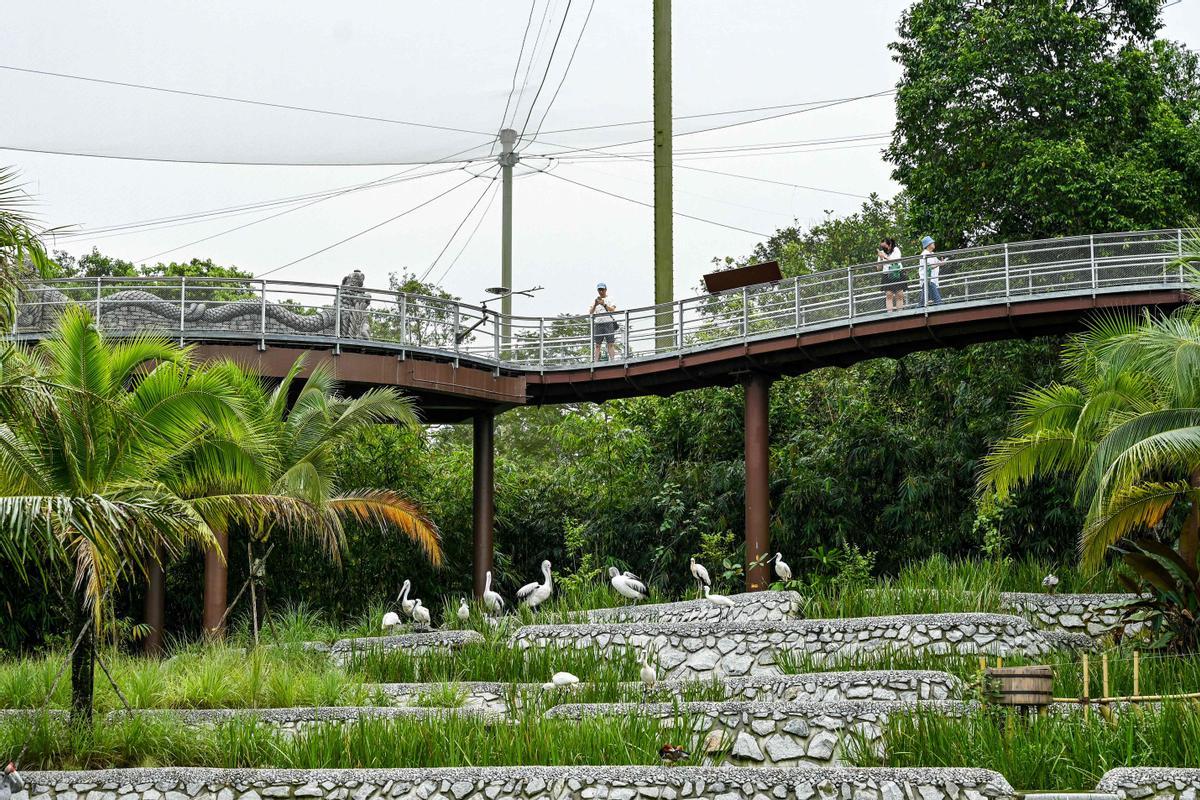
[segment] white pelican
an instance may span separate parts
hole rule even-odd
[[[382,628],[385,632],[391,632],[400,626],[401,622],[400,616],[391,610],[383,615]]]
[[[460,621],[464,623],[468,622],[470,618],[470,610],[466,599],[462,598],[457,612],[457,616]]]
[[[630,572],[621,573],[616,567],[609,567],[610,583],[617,592],[624,597],[635,600],[644,599],[647,595],[646,587],[637,576]]]
[[[689,570],[694,579],[702,586],[711,586],[711,580],[707,569],[702,565],[698,563],[693,556],[690,560],[690,565]]]
[[[641,664],[640,677],[643,684],[643,701],[647,694],[654,686],[657,682],[657,673],[655,667],[649,663],[649,657],[648,653],[644,653]]]
[[[578,677],[568,672],[557,672],[552,675],[550,682],[543,685],[543,689],[564,688],[578,684],[580,681]]]
[[[515,596],[531,609],[535,608],[551,596],[553,588],[551,569],[551,562],[547,560],[542,560],[541,569],[544,579],[543,583],[532,582],[520,588]]]
[[[731,599],[725,596],[717,594],[711,594],[708,586],[703,586],[704,597],[713,604],[719,607],[733,608],[736,604]]]
[[[1048,592],[1053,593],[1060,582],[1058,577],[1052,574],[1049,574],[1043,578],[1042,585]]]
[[[407,579],[403,582],[400,594],[398,597],[403,614],[411,617],[414,601],[408,599],[411,586],[410,580]]]
[[[431,617],[428,609],[422,605],[422,601],[418,598],[414,603],[412,614],[414,621],[423,626],[430,626]]]
[[[498,614],[502,613],[504,608],[504,600],[499,594],[491,590],[492,578],[490,569],[485,576],[485,587],[483,595],[483,600],[486,607],[490,612]]]
[[[774,568],[777,575],[782,581],[790,581],[792,578],[792,572],[788,564],[782,560],[782,554],[777,552],[774,559],[775,564]]]

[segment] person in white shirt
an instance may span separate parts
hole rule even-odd
[[[907,277],[901,262],[902,256],[901,249],[894,239],[889,237],[882,240],[877,251],[877,259],[880,263],[879,269],[883,273],[881,283],[882,288],[885,294],[885,303],[886,309],[888,313],[905,308],[906,299]]]
[[[10,761],[0,775],[0,800],[9,800],[12,796],[21,792],[24,788],[24,783],[14,764]]]
[[[930,304],[940,304],[942,300],[939,285],[941,259],[933,255],[936,245],[935,240],[927,235],[921,239],[922,251],[919,264],[919,276],[923,291],[923,305]]]
[[[601,345],[607,345],[607,356],[609,361],[615,360],[617,349],[615,343],[615,335],[619,326],[613,313],[617,307],[608,296],[606,284],[602,282],[597,285],[597,295],[587,313],[593,317],[593,323],[594,361],[600,361]]]

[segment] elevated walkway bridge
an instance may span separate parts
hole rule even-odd
[[[746,387],[746,534],[748,563],[768,551],[767,410],[770,380],[826,366],[845,366],[870,358],[1006,338],[1023,338],[1078,330],[1099,309],[1173,308],[1185,302],[1193,278],[1181,260],[1187,236],[1180,229],[1100,234],[985,246],[940,252],[940,304],[927,303],[916,256],[901,260],[908,286],[905,308],[888,313],[880,264],[870,263],[812,273],[774,283],[615,312],[617,359],[595,358],[594,342],[607,318],[570,315],[547,317],[505,316],[480,305],[364,287],[357,271],[338,284],[246,279],[138,278],[108,277],[43,281],[23,287],[13,338],[36,341],[51,329],[58,311],[71,302],[90,306],[101,330],[116,336],[155,331],[195,346],[200,358],[233,358],[269,377],[282,377],[300,353],[310,353],[310,365],[331,358],[339,378],[351,392],[374,386],[394,386],[413,396],[427,422],[473,421],[475,432],[475,577],[478,591],[492,556],[494,414],[521,405],[603,400],[741,383]],[[748,588],[763,588],[766,569],[748,570]],[[591,284],[580,284],[581,298],[590,296]]]

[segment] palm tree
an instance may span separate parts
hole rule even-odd
[[[41,242],[40,236],[30,220],[28,211],[32,201],[19,182],[19,174],[14,168],[0,168],[0,322],[6,331],[15,313],[15,290],[17,281],[27,264],[44,274],[50,271],[50,261]]]
[[[373,389],[354,399],[341,397],[331,370],[323,364],[314,368],[297,392],[296,385],[305,363],[301,356],[274,389],[232,362],[217,363],[208,370],[233,388],[241,400],[241,420],[249,432],[248,436],[210,439],[206,447],[196,449],[197,461],[187,463],[173,480],[180,493],[190,496],[248,493],[300,500],[316,511],[315,523],[297,531],[286,526],[260,526],[246,532],[261,543],[275,533],[302,533],[315,539],[333,560],[338,561],[345,549],[344,522],[351,520],[400,533],[416,544],[435,567],[442,563],[440,537],[436,527],[419,508],[392,490],[341,490],[336,483],[335,451],[340,443],[367,427],[386,423],[417,426],[411,402],[392,389]],[[222,596],[205,598],[205,632],[218,634],[226,598]],[[215,554],[206,559],[206,573],[226,569]],[[204,467],[199,473],[193,467],[198,463]],[[206,592],[212,583],[205,580]]]
[[[96,329],[88,311],[78,306],[64,311],[53,334],[30,351],[11,349],[2,384],[10,387],[34,378],[18,401],[6,405],[0,427],[0,551],[26,575],[29,565],[45,576],[63,564],[74,574],[72,636],[79,635],[72,657],[72,710],[90,720],[96,622],[106,599],[123,578],[145,570],[160,548],[169,554],[212,543],[214,527],[264,508],[260,502],[233,509],[230,503],[215,499],[202,517],[193,504],[162,483],[187,443],[202,441],[214,425],[228,428],[236,424],[236,398],[214,375],[194,370],[182,348],[162,338],[140,337],[118,342],[106,341]]]
[[[1188,509],[1178,533],[1180,556],[1193,565],[1200,554],[1200,309],[1189,305],[1165,317],[1112,316],[1098,321],[1085,333],[1072,339],[1064,353],[1066,381],[1030,390],[1019,399],[1011,435],[994,446],[986,460],[979,485],[1003,498],[1019,485],[1037,476],[1062,475],[1075,477],[1075,501],[1087,513],[1078,546],[1084,568],[1096,568],[1109,547],[1132,533],[1161,526],[1172,508]]]

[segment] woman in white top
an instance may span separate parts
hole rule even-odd
[[[880,263],[880,270],[883,274],[881,283],[885,296],[886,309],[889,313],[905,308],[905,296],[907,285],[907,279],[901,262],[902,254],[901,249],[894,239],[889,237],[881,241],[877,253],[877,259]]]
[[[606,284],[602,282],[597,285],[597,295],[589,309],[588,314],[592,316],[594,361],[599,362],[600,358],[602,345],[607,345],[607,357],[610,362],[615,360],[617,350],[615,342],[616,332],[619,326],[612,312],[616,312],[616,306],[608,296]]]
[[[932,237],[927,235],[921,240],[922,248],[919,269],[919,275],[924,293],[924,304],[940,304],[942,300],[939,284],[941,259],[933,255],[936,245],[935,241]]]

